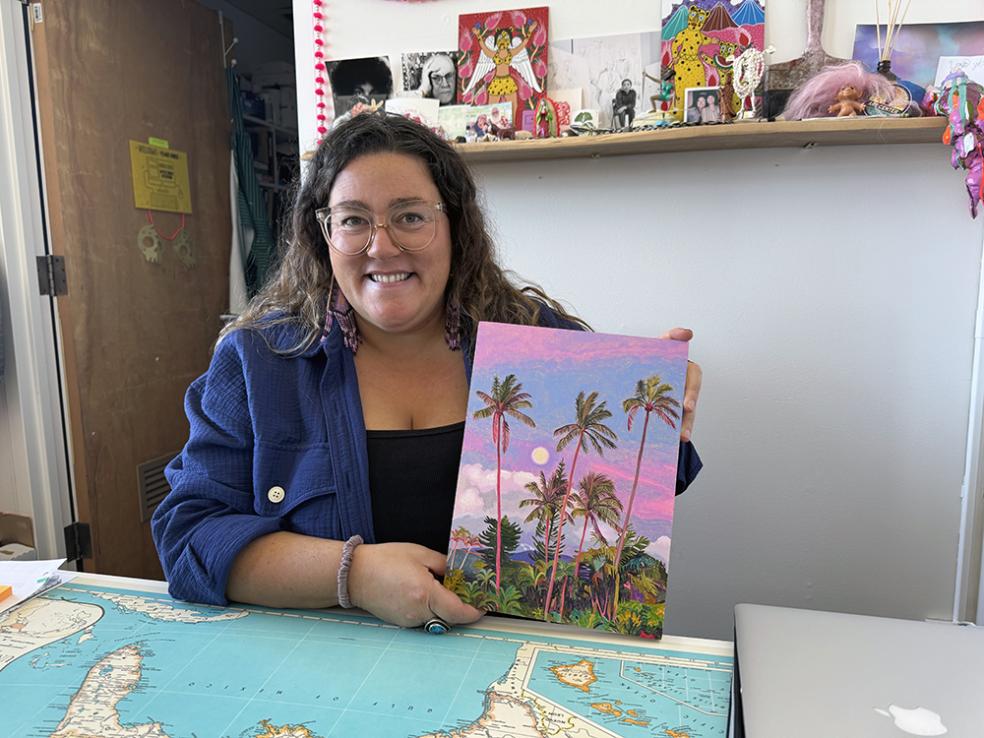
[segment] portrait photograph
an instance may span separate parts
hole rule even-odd
[[[717,123],[722,121],[721,100],[721,92],[719,87],[701,87],[699,88],[686,88],[685,93],[685,122],[694,124],[709,123]]]
[[[402,55],[402,82],[404,91],[409,94],[416,94],[423,98],[436,99],[441,106],[457,104],[457,67],[458,51],[436,51],[407,53]]]

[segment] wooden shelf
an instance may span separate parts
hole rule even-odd
[[[901,119],[859,117],[793,121],[755,122],[669,128],[660,130],[547,139],[460,144],[454,145],[464,158],[471,162],[517,161],[631,155],[709,150],[804,147],[819,145],[855,145],[939,143],[947,121],[941,117]]]

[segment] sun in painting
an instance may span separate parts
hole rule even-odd
[[[547,463],[549,459],[549,453],[547,449],[541,446],[534,449],[531,454],[531,457],[534,463],[541,466]]]

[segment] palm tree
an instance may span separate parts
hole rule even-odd
[[[618,565],[625,542],[637,489],[641,465],[646,439],[650,415],[654,414],[672,428],[676,428],[676,421],[680,418],[678,409],[681,403],[667,394],[674,389],[667,384],[656,374],[646,379],[637,382],[635,395],[623,400],[623,409],[627,414],[627,429],[631,431],[634,418],[641,409],[645,414],[634,479],[628,502],[625,509],[624,521],[616,548],[614,559],[616,563],[616,584],[614,598],[613,618],[617,611],[620,591]]]
[[[494,572],[486,568],[478,569],[475,582],[481,587],[483,591],[488,592],[490,584],[494,577]]]
[[[597,405],[598,391],[586,395],[582,390],[575,400],[575,422],[561,426],[554,430],[554,436],[558,438],[557,451],[561,451],[574,440],[574,453],[565,494],[559,509],[567,511],[579,453],[583,448],[587,454],[589,445],[602,457],[606,448],[610,449],[615,448],[616,433],[602,422],[612,416],[604,401]],[[552,572],[549,582],[544,607],[545,620],[550,606],[561,545],[565,517],[561,516],[557,530]]]
[[[510,416],[531,427],[535,427],[535,421],[520,410],[532,407],[529,394],[522,391],[522,384],[517,382],[515,375],[509,373],[501,383],[495,375],[490,395],[480,390],[475,393],[487,404],[472,415],[476,419],[492,418],[492,438],[496,447],[497,465],[497,521],[495,577],[496,583],[496,592],[499,592],[501,576],[501,455],[508,449],[510,430],[505,416]]]
[[[450,537],[451,543],[451,547],[448,554],[448,568],[455,568],[453,561],[460,545],[462,545],[470,538],[471,534],[464,526],[460,526],[452,531]],[[460,566],[456,568],[462,568]]]
[[[533,507],[530,513],[524,521],[528,523],[535,519],[543,523],[544,531],[544,562],[549,564],[549,539],[555,523],[555,516],[567,484],[567,478],[565,472],[565,462],[562,458],[548,480],[542,470],[539,475],[539,481],[530,482],[525,485],[525,489],[533,495],[519,502],[519,507]]]
[[[592,471],[585,475],[579,482],[577,495],[574,502],[573,517],[584,517],[584,524],[574,564],[574,574],[575,584],[578,580],[578,573],[589,523],[598,531],[598,522],[604,522],[613,527],[617,525],[622,511],[622,504],[616,495],[614,482],[606,475]]]

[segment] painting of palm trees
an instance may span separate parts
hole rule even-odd
[[[661,636],[666,597],[679,439],[679,425],[688,349],[682,342],[482,322],[478,330],[445,584],[469,603],[508,614],[654,638]]]

